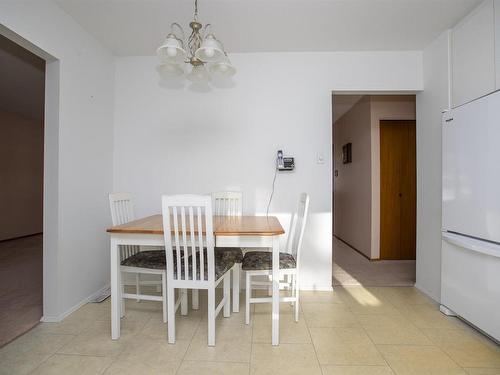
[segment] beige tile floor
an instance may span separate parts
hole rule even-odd
[[[216,347],[207,347],[206,296],[201,293],[201,310],[191,311],[187,317],[177,316],[177,344],[169,345],[166,341],[166,325],[162,323],[160,303],[127,301],[127,315],[122,321],[122,338],[117,341],[110,340],[110,304],[108,300],[100,304],[87,304],[60,323],[43,323],[0,350],[0,374],[87,374],[213,374],[232,375],[247,374],[368,375],[445,374],[500,375],[500,347],[457,319],[440,314],[437,305],[412,287],[354,287],[336,287],[335,292],[302,292],[300,321],[295,324],[291,307],[287,304],[281,304],[281,343],[277,348],[270,345],[271,334],[270,305],[256,305],[253,309],[251,325],[244,325],[244,311],[227,318],[218,318],[216,334]]]

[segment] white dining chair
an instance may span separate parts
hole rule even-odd
[[[109,201],[112,220],[112,225],[115,226],[127,223],[135,219],[132,194],[128,193],[109,193]],[[121,247],[120,256],[120,261],[121,261],[139,252],[140,248],[139,246],[129,245],[125,245]],[[140,294],[140,273],[135,273],[135,285],[137,294]]]
[[[298,321],[299,317],[299,270],[301,251],[304,233],[307,219],[309,204],[309,197],[306,193],[302,193],[299,198],[297,211],[292,217],[289,234],[287,240],[285,252],[280,252],[280,287],[287,287],[290,291],[290,296],[286,297],[280,297],[280,302],[290,302],[294,305],[295,313],[295,320]],[[258,282],[252,281],[252,276],[263,276],[272,277],[272,253],[263,251],[248,251],[243,258],[242,268],[246,274],[246,297],[245,320],[246,324],[250,324],[250,304],[272,302],[272,297],[252,297],[252,286],[268,285],[268,282]]]
[[[230,270],[234,263],[224,256],[216,256],[213,229],[212,204],[210,196],[196,195],[177,195],[171,196],[163,195],[162,200],[162,208],[163,224],[166,248],[168,318],[168,343],[175,343],[175,313],[181,301],[174,301],[175,289],[206,289],[208,294],[208,346],[215,346],[215,320],[219,312],[223,309],[223,317],[230,317]],[[215,299],[215,288],[223,281],[223,295],[222,300],[217,306]]]
[[[219,192],[215,192],[211,194],[212,202],[213,215],[218,216],[228,216],[235,217],[242,216],[242,192],[223,191]],[[233,312],[239,312],[240,296],[240,282],[241,266],[243,258],[243,250],[240,248],[220,248],[216,249],[216,253],[224,253],[224,256],[229,257],[233,260],[235,264],[231,270],[232,278],[232,300]],[[193,289],[192,294],[192,304],[194,310],[198,309],[199,303],[198,291]]]
[[[211,194],[212,198],[213,214],[216,216],[242,216],[242,200],[243,196],[242,192],[224,191],[216,192]]]
[[[120,272],[122,273],[121,282],[121,317],[125,316],[125,299],[136,299],[137,301],[144,300],[161,301],[163,305],[163,319],[165,323],[167,318],[166,301],[166,280],[164,254],[165,250],[146,250],[134,245],[124,245],[120,252]],[[112,221],[113,226],[124,224],[135,219],[132,195],[129,193],[109,193],[109,199]],[[148,281],[146,284],[161,285],[161,296],[141,294],[140,284],[145,282],[140,280],[140,274],[156,275],[160,275],[160,281]],[[125,284],[123,274],[134,273],[136,278],[135,281],[136,293],[125,293]]]
[[[212,200],[213,214],[216,216],[221,216],[242,217],[242,204],[243,196],[242,192],[222,191],[218,192],[212,193]],[[243,249],[239,248],[217,248],[215,252],[223,252],[225,257],[230,257],[235,263],[231,270],[232,282],[232,300],[233,312],[239,312],[240,298],[240,277],[243,258]]]

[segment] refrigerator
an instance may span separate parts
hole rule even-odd
[[[442,124],[443,147],[442,214],[442,255],[441,310],[450,314],[455,314],[467,321],[494,339],[500,342],[500,91],[491,94],[444,113]]]

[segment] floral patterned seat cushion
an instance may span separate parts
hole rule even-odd
[[[136,267],[140,268],[155,269],[166,269],[166,261],[165,250],[152,250],[146,251],[139,252],[123,260],[121,263],[122,266]]]
[[[233,267],[235,263],[231,258],[227,256],[223,253],[215,251],[215,280],[217,280]],[[204,249],[204,280],[208,280],[208,257],[206,249]],[[196,279],[200,280],[200,254],[201,253],[197,252],[196,257]],[[192,265],[193,257],[192,255],[188,257],[188,271],[189,275],[188,279],[192,279]],[[184,259],[182,259],[181,262],[182,263],[181,276],[183,278],[185,277],[184,266]],[[177,277],[177,270],[175,270],[175,277]]]
[[[243,259],[242,266],[243,270],[272,270],[272,252],[260,251],[251,251],[246,253]],[[285,253],[280,253],[280,269],[287,269],[296,268],[296,261],[292,254]]]
[[[225,257],[230,260],[234,263],[242,263],[243,259],[243,252],[241,248],[217,248],[216,246],[215,251],[215,255],[221,254]]]
[[[122,261],[120,265],[125,266],[152,269],[166,269],[166,258],[164,250],[155,250],[153,251],[146,251],[140,252],[129,257]],[[215,278],[216,280],[234,266],[234,261],[232,260],[223,253],[219,253],[215,252]],[[208,256],[205,248],[204,251],[204,279],[208,281]],[[198,252],[196,256],[197,261],[196,264],[197,268],[196,273],[198,280],[200,277],[200,255]],[[188,265],[189,279],[192,279],[192,256],[189,256],[188,261]],[[185,259],[184,256],[181,260],[181,266],[182,278],[184,278],[184,265]],[[174,277],[177,277],[177,268],[174,271]],[[176,257],[176,253],[174,250],[174,257]]]

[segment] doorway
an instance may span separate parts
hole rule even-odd
[[[0,124],[0,310],[0,347],[4,345],[38,324],[43,313],[43,186],[44,164],[44,117],[45,95],[45,61],[0,34]]]
[[[333,285],[392,286],[414,286],[416,271],[415,251],[416,244],[416,95],[376,95],[353,94],[333,94],[332,103],[333,128],[332,132],[333,154]]]

